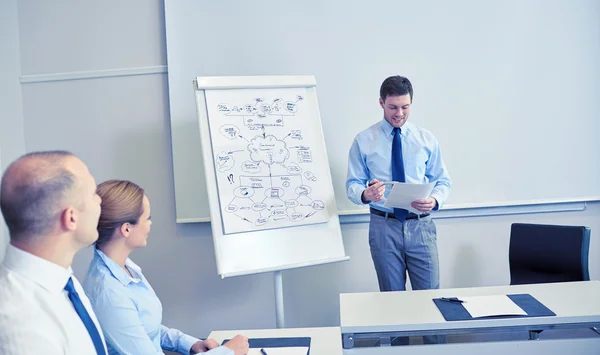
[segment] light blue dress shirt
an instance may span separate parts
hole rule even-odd
[[[106,339],[109,354],[129,354],[133,355],[150,354],[163,354],[162,349],[177,352],[184,354],[189,354],[191,348],[199,339],[187,335],[176,329],[171,329],[161,324],[162,318],[162,305],[149,283],[142,273],[141,268],[128,258],[125,265],[133,277],[129,276],[122,268],[100,250],[95,249],[95,253],[83,285],[85,291],[90,300]],[[225,347],[220,347],[205,353],[210,355],[233,354],[232,350]]]
[[[346,188],[348,198],[356,204],[363,205],[361,197],[369,181],[376,179],[383,182],[392,181],[392,163],[391,159],[394,127],[383,119],[360,133],[356,136],[349,152],[348,169]],[[447,169],[442,159],[439,143],[430,132],[407,121],[401,128],[402,150],[406,183],[422,183],[435,182],[434,188],[430,196],[435,198],[438,202],[438,208],[442,206],[447,198],[451,184]],[[386,186],[384,197],[381,201],[369,203],[373,207],[384,212],[393,212],[393,208],[384,207],[385,200],[390,191],[390,187]]]

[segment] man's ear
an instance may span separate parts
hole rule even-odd
[[[379,103],[382,108],[384,108],[384,102],[382,98],[379,98]]]
[[[72,207],[67,207],[69,208],[64,209],[60,215],[60,219],[61,227],[62,228],[69,231],[73,231],[76,229],[79,216],[77,210]]]
[[[121,234],[125,237],[128,237],[130,233],[131,229],[131,227],[130,223],[123,223],[120,228],[120,230]]]

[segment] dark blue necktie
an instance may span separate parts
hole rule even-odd
[[[401,128],[394,128],[394,134],[392,148],[392,180],[398,182],[405,182],[405,175],[403,159],[402,153],[401,132]],[[398,208],[394,208],[394,214],[399,221],[404,221],[408,214],[407,210]]]
[[[79,296],[74,287],[72,279],[70,277],[67,283],[64,288],[68,292],[68,296],[72,303],[77,313],[83,322],[92,340],[98,355],[106,355],[104,345],[101,337],[94,323],[89,314],[85,308]]]

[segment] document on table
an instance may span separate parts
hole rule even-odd
[[[391,208],[401,208],[417,214],[422,213],[411,206],[411,203],[416,200],[420,200],[429,197],[435,185],[435,182],[424,184],[414,184],[398,182],[393,182],[391,190],[383,206]]]
[[[307,347],[266,347],[268,348],[263,348],[265,353],[268,355],[307,355],[309,348]],[[260,348],[250,348],[247,355],[264,355]]]
[[[527,314],[524,310],[517,305],[506,295],[492,295],[489,296],[461,297],[463,307],[466,309],[473,318],[494,316],[517,315],[522,315],[526,316]]]

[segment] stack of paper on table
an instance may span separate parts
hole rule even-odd
[[[401,208],[417,214],[422,213],[411,206],[412,201],[421,200],[429,197],[435,185],[435,182],[424,184],[414,184],[398,182],[393,182],[391,190],[385,201],[384,206],[390,208]]]
[[[272,348],[268,347],[264,349],[267,355],[307,355],[309,348],[307,347],[276,347]],[[247,354],[248,355],[263,355],[260,348],[251,348]]]
[[[493,295],[489,296],[461,297],[463,307],[466,309],[473,318],[496,316],[519,315],[527,316],[527,313],[522,308],[517,305],[506,295]]]

